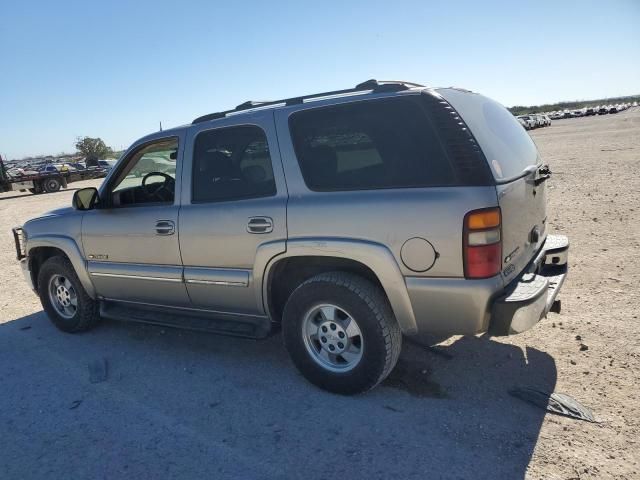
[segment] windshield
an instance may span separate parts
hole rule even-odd
[[[503,182],[521,176],[526,169],[537,164],[538,160],[538,154],[537,149],[532,139],[508,110],[497,102],[481,95],[453,89],[439,89],[438,92],[456,109],[472,132],[486,156],[496,181]]]

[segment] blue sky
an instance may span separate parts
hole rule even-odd
[[[189,122],[198,115],[232,107],[248,99],[269,99],[349,87],[369,78],[410,80],[433,86],[460,86],[489,95],[507,106],[640,93],[640,0],[554,1],[353,1],[188,1],[34,1],[2,0],[0,7],[0,154],[8,158],[73,151],[76,136],[99,136],[116,149],[124,148],[141,135],[157,130],[160,119],[165,128]]]

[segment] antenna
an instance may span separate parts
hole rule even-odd
[[[160,131],[164,130],[162,128],[162,123],[160,120],[159,125],[159,129]]]

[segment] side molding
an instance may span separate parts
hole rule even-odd
[[[68,237],[57,235],[49,235],[45,236],[39,236],[29,237],[27,243],[27,256],[32,249],[43,247],[50,247],[57,248],[63,251],[69,259],[79,279],[88,295],[92,298],[96,297],[95,289],[92,283],[87,270],[86,263],[75,241]]]
[[[314,238],[289,239],[286,245],[286,252],[271,258],[268,263],[261,279],[256,278],[256,283],[261,280],[262,286],[260,303],[268,313],[268,279],[272,269],[277,262],[283,259],[304,256],[321,256],[342,258],[357,261],[369,267],[377,276],[388,298],[397,321],[404,334],[412,334],[417,332],[416,321],[404,278],[396,261],[389,249],[380,244],[364,240],[358,240],[338,238]]]

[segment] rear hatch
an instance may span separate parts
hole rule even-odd
[[[508,110],[498,103],[484,96],[469,92],[451,88],[437,90],[458,112],[469,128],[483,151],[495,179],[498,202],[502,215],[502,272],[506,284],[518,276],[535,255],[546,239],[546,176],[536,147],[532,139]]]

